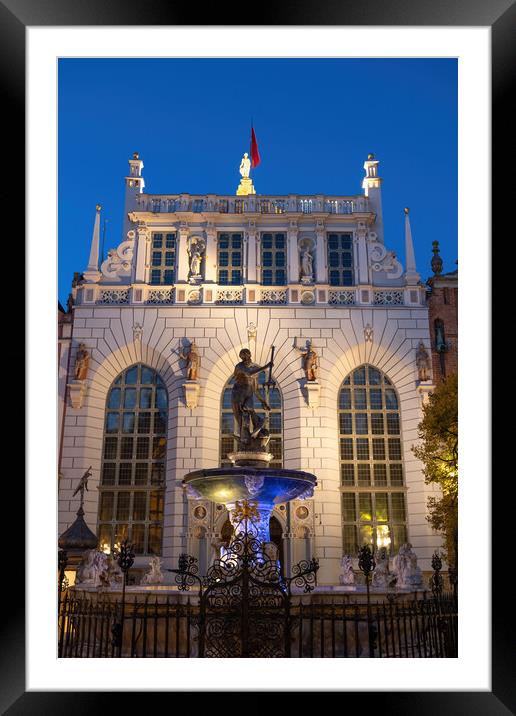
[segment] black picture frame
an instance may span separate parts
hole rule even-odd
[[[330,2],[313,4],[304,0],[294,3],[258,5],[247,19],[241,15],[242,6],[231,1],[221,6],[204,7],[202,11],[202,25],[229,25],[252,24],[266,25],[423,26],[490,26],[492,34],[492,101],[493,177],[506,177],[507,148],[514,144],[514,116],[509,110],[511,84],[515,71],[516,6],[512,0],[370,0],[348,0],[339,4]],[[197,8],[186,5],[180,7],[169,0],[89,0],[85,3],[74,0],[3,0],[0,4],[0,82],[6,107],[3,149],[4,165],[9,171],[10,206],[17,207],[17,236],[20,232],[19,221],[24,215],[22,189],[24,180],[25,112],[25,31],[27,26],[136,25],[197,25],[199,16]],[[492,691],[379,692],[357,693],[356,705],[385,714],[465,714],[469,716],[516,713],[516,686],[514,611],[511,605],[507,569],[512,559],[510,520],[493,520],[492,669]],[[27,692],[25,685],[25,617],[22,597],[25,580],[23,565],[18,557],[9,564],[9,599],[3,611],[6,621],[0,641],[0,709],[7,714],[59,714],[71,711],[74,715],[116,707],[115,694],[94,692]],[[506,217],[510,198],[506,191],[492,191],[492,217]],[[493,515],[502,513],[505,486],[494,480],[493,485]],[[24,503],[24,480],[11,480],[13,504]],[[130,694],[133,708],[146,707],[150,694]],[[24,343],[22,331],[14,357],[22,366],[21,348]],[[467,574],[463,579],[461,588],[474,590],[475,574],[469,582]],[[17,555],[22,554],[21,535],[17,538]],[[24,309],[18,303],[15,310],[18,318]],[[351,696],[349,692],[344,699],[347,708],[350,704]],[[21,173],[16,182],[12,175],[17,169]],[[499,445],[505,436],[503,432],[497,438]],[[496,395],[496,379],[493,375],[493,390]],[[18,251],[23,250],[19,240]]]

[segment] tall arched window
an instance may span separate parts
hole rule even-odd
[[[265,426],[270,432],[271,437],[267,448],[274,456],[270,466],[282,467],[283,454],[282,447],[282,405],[281,394],[278,388],[266,385],[267,377],[266,372],[261,372],[258,377],[259,390],[272,410],[267,413],[257,399],[254,397],[254,410],[263,417],[269,416],[269,423],[265,422]],[[226,455],[237,450],[237,440],[233,437],[236,429],[231,402],[231,395],[234,378],[232,377],[225,386],[222,397],[221,421],[220,461],[222,466],[227,466],[231,464]]]
[[[355,555],[362,544],[373,544],[377,547],[385,547],[393,554],[407,539],[405,497],[401,442],[399,402],[397,394],[389,379],[379,370],[371,366],[363,365],[355,370],[344,380],[339,395],[339,426],[344,552]]]
[[[118,376],[109,390],[106,407],[98,521],[99,545],[112,547],[127,537],[132,544],[137,554],[161,554],[163,512],[165,481],[165,467],[168,400],[166,387],[157,372],[141,363],[131,367]]]

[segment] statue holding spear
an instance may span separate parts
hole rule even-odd
[[[235,436],[243,446],[248,446],[252,439],[256,439],[264,427],[264,419],[255,412],[253,405],[253,399],[255,395],[266,411],[270,412],[270,407],[261,395],[258,388],[257,374],[269,368],[269,378],[268,385],[272,384],[272,374],[274,347],[271,348],[271,359],[265,366],[259,366],[252,362],[251,353],[246,347],[240,351],[239,356],[242,360],[235,366],[234,373],[235,381],[232,391],[232,407],[237,426],[237,432]]]

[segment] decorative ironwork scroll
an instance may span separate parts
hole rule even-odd
[[[169,571],[176,573],[176,582],[181,590],[189,590],[196,582],[199,586],[200,601],[199,636],[199,656],[220,658],[229,657],[289,657],[290,651],[292,622],[290,614],[292,587],[307,593],[312,591],[316,584],[316,575],[319,565],[316,559],[301,562],[294,566],[292,576],[286,579],[282,574],[279,563],[267,556],[265,543],[260,540],[260,532],[257,528],[260,516],[256,504],[251,501],[239,502],[233,516],[234,536],[224,555],[214,561],[203,578],[199,577],[196,559],[187,555],[181,555],[177,569]]]

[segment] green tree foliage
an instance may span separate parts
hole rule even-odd
[[[427,518],[433,528],[442,533],[445,538],[447,562],[451,565],[457,566],[458,528],[458,383],[457,376],[452,374],[436,387],[435,391],[429,397],[429,401],[423,408],[423,419],[418,426],[418,433],[422,443],[412,448],[414,454],[423,464],[423,469],[426,484],[438,484],[442,495],[429,497],[427,505],[429,514]]]

